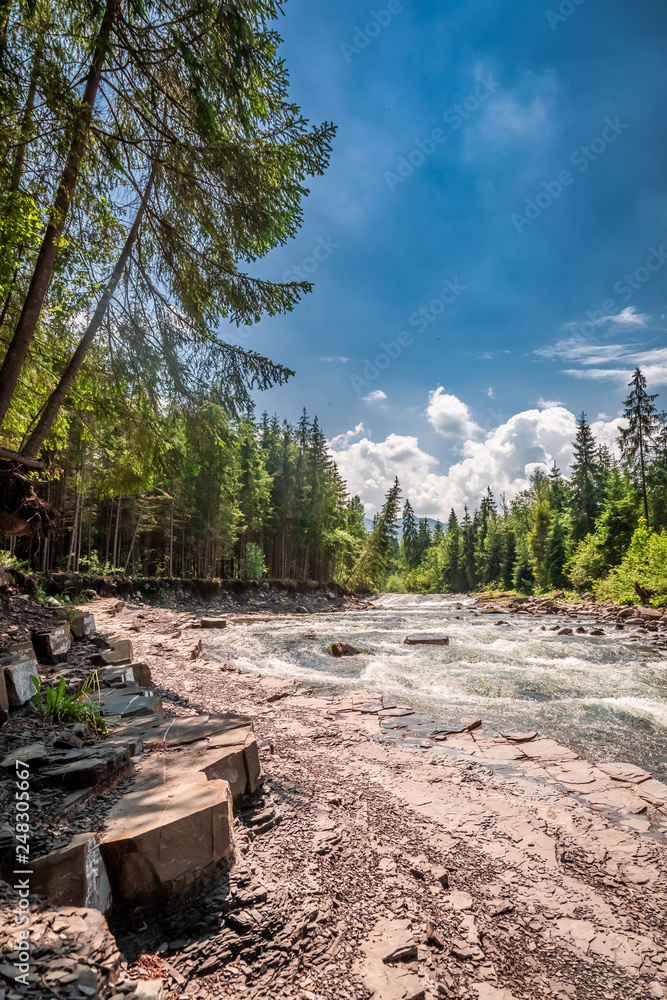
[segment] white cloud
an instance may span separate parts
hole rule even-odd
[[[381,402],[388,398],[386,393],[381,390],[372,390],[367,396],[363,397],[363,401],[370,404]]]
[[[486,391],[488,398],[489,398],[493,399],[494,397],[493,387],[490,386]]]
[[[648,325],[652,318],[650,315],[637,313],[635,305],[624,308],[619,314],[613,316],[609,316],[606,321],[621,325],[626,325],[644,327]]]
[[[535,404],[541,409],[548,409],[554,407],[560,407],[562,402],[554,400],[546,400],[541,397],[539,397]]]
[[[635,368],[639,365],[650,387],[662,386],[667,385],[667,364],[651,364],[638,360],[633,363],[633,368],[627,369],[609,368],[565,369],[563,373],[579,379],[610,382],[621,386],[628,385],[634,373]]]
[[[336,362],[341,363],[346,363],[349,361],[349,357],[340,356],[327,356],[317,359],[321,362],[328,363],[332,363]]]
[[[352,441],[361,434],[366,433],[363,423],[360,422],[355,428],[333,438],[329,443],[330,447],[333,449],[342,449],[347,448]]]
[[[391,434],[382,442],[373,442],[367,435],[358,440],[361,425],[331,442],[332,454],[350,491],[360,495],[369,513],[378,509],[397,475],[405,497],[409,498],[419,516],[430,516],[446,519],[452,506],[460,514],[466,502],[472,510],[478,503],[489,484],[497,497],[503,491],[509,499],[527,486],[530,477],[538,468],[548,472],[554,462],[566,473],[573,458],[572,443],[576,433],[576,416],[562,406],[554,405],[545,410],[533,409],[516,414],[485,435],[483,440],[467,440],[463,446],[463,458],[443,473],[438,459],[422,450],[416,437]],[[614,448],[620,417],[611,420],[599,419],[590,425],[598,442]]]
[[[482,429],[473,420],[468,406],[455,396],[446,393],[443,387],[439,386],[436,390],[429,393],[429,404],[426,411],[429,421],[438,434],[448,438],[463,439],[469,438]]]

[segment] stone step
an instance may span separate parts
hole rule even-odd
[[[129,793],[111,808],[100,846],[111,886],[114,905],[125,907],[152,903],[182,891],[233,853],[233,812],[231,789],[226,781],[215,780],[202,783],[173,784]]]
[[[69,623],[72,634],[76,639],[81,639],[88,638],[96,631],[94,615],[89,612],[82,612],[71,619]]]
[[[65,623],[49,630],[32,632],[32,639],[35,651],[39,657],[51,663],[56,663],[65,659],[72,645],[72,639],[69,624]]]

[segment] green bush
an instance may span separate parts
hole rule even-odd
[[[247,580],[259,580],[268,571],[264,562],[263,553],[259,546],[254,543],[248,543],[245,552],[245,556],[241,563],[240,574],[242,579]]]
[[[635,591],[635,583],[654,592],[653,604],[661,605],[667,596],[667,534],[663,531],[659,534],[653,533],[648,527],[644,518],[641,518],[632,538],[627,552],[620,565],[614,568],[606,579],[600,582],[596,589],[596,596],[600,599],[631,603],[638,603],[639,599]]]

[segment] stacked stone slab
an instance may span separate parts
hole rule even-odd
[[[5,648],[0,656],[0,673],[2,673],[2,684],[0,684],[0,717],[5,716],[1,721],[6,721],[10,707],[18,707],[29,701],[35,694],[35,688],[32,678],[38,679],[38,671],[35,650],[30,642],[16,644]]]

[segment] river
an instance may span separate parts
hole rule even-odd
[[[208,650],[242,668],[305,682],[375,689],[433,715],[475,715],[486,724],[506,730],[534,728],[559,740],[590,761],[624,760],[641,765],[663,780],[667,780],[667,657],[648,645],[627,642],[627,635],[608,629],[604,638],[585,635],[559,636],[540,627],[564,623],[559,617],[478,615],[474,600],[435,595],[386,595],[374,599],[374,610],[340,612],[329,615],[290,615],[248,619],[206,639]],[[402,641],[409,632],[443,632],[451,638],[448,646],[407,646]],[[355,658],[333,659],[325,650],[331,641],[347,641],[369,652]],[[499,619],[509,623],[503,627],[493,624]]]

